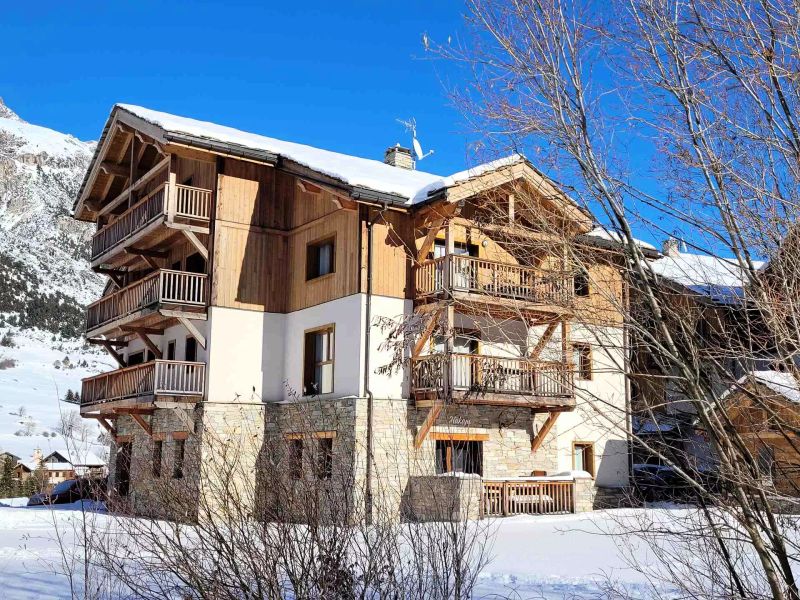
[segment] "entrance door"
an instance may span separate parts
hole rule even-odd
[[[467,390],[471,389],[475,380],[474,375],[476,371],[477,365],[472,357],[478,354],[478,341],[475,334],[470,335],[464,333],[460,334],[456,334],[453,340],[453,354],[451,357],[451,384],[453,388]],[[434,351],[438,354],[443,355],[446,350],[445,339],[438,335],[434,340]]]
[[[451,272],[452,276],[451,286],[455,289],[464,290],[468,290],[475,289],[477,281],[475,267],[473,261],[460,261],[455,258],[453,268]],[[478,257],[478,245],[458,242],[454,243],[453,256],[467,256]],[[434,258],[440,258],[445,256],[446,252],[445,240],[436,240],[434,244]],[[440,262],[437,267],[436,276],[437,289],[441,289],[443,285],[444,262]]]

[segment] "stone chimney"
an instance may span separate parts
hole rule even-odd
[[[663,242],[662,247],[662,253],[666,256],[674,257],[680,255],[680,243],[678,239],[672,238],[668,238]]]
[[[385,152],[384,162],[389,165],[410,170],[414,170],[414,161],[412,157],[410,149],[402,147],[398,144],[388,148]]]

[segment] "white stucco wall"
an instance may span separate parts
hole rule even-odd
[[[285,321],[284,315],[212,306],[209,312],[209,348],[208,400],[214,402],[229,402],[237,399],[247,402],[278,399],[282,397],[284,364],[283,344]]]
[[[570,336],[570,342],[585,342],[592,345],[592,361],[593,371],[591,380],[575,380],[577,409],[560,415],[556,424],[559,464],[559,470],[565,471],[573,469],[572,442],[592,442],[594,446],[596,485],[606,487],[620,487],[628,484],[628,462],[626,429],[627,422],[624,373],[622,369],[624,356],[622,327],[584,327],[573,325]]]

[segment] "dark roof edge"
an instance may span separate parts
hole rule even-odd
[[[165,131],[164,136],[165,140],[179,144],[193,147],[212,152],[231,155],[249,159],[268,163],[273,165],[277,164],[279,155],[268,151],[258,150],[235,144],[225,142],[221,142],[198,136],[182,133],[177,133]]]

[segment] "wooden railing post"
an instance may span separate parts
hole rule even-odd
[[[177,187],[176,174],[175,170],[176,166],[170,156],[170,161],[169,170],[166,206],[167,221],[170,223],[174,222],[177,205]]]

